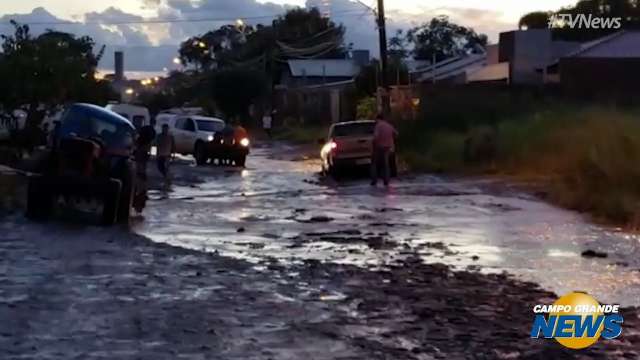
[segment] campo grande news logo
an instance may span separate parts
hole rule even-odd
[[[532,311],[536,314],[531,331],[531,338],[538,338],[543,337],[547,339],[555,338],[561,345],[571,349],[583,349],[594,345],[601,337],[605,339],[614,339],[620,336],[622,332],[623,317],[619,313],[620,305],[601,305],[592,297],[584,293],[575,292],[564,296],[551,305],[535,305]]]

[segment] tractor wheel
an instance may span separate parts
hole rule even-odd
[[[26,217],[35,221],[43,221],[48,219],[53,210],[53,195],[51,186],[47,182],[46,178],[39,176],[31,176],[28,180],[27,202]]]
[[[103,203],[102,226],[111,226],[115,224],[118,219],[119,200],[121,194],[122,186],[121,182],[119,180],[111,179],[110,181],[103,185],[102,194]]]
[[[121,190],[119,196],[119,200],[117,218],[117,222],[121,224],[129,224],[130,216],[133,203],[133,199],[135,191],[135,165],[129,161],[124,161],[123,168],[119,177],[118,178],[121,182]]]

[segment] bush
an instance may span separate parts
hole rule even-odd
[[[275,138],[279,140],[284,140],[300,144],[316,144],[319,139],[326,138],[328,130],[328,126],[316,125],[301,125],[290,125],[283,128],[280,128],[275,131]]]
[[[378,110],[377,99],[374,97],[367,97],[362,99],[358,102],[356,118],[359,119],[375,119],[377,115]]]

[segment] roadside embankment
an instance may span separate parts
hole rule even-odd
[[[589,213],[598,219],[640,229],[640,167],[640,121],[634,111],[597,107],[586,108],[572,107],[555,107],[512,118],[506,118],[490,126],[474,126],[465,131],[455,131],[429,128],[427,122],[402,125],[401,155],[413,170],[422,171],[450,172],[466,174],[484,174],[489,173],[511,177],[515,180],[536,184],[551,201],[563,207]]]

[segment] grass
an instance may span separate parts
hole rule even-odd
[[[277,140],[284,140],[298,144],[316,144],[319,139],[325,139],[327,136],[328,126],[316,125],[292,125],[274,130],[274,138]]]
[[[401,140],[401,155],[411,168],[419,170],[475,173],[491,171],[525,180],[541,182],[552,201],[564,207],[590,213],[598,218],[637,229],[640,228],[640,119],[634,111],[600,107],[582,108],[570,106],[557,106],[550,109],[512,118],[506,118],[487,129],[474,128],[465,132],[417,129],[415,124],[401,130],[406,133]],[[491,142],[494,148],[490,161],[465,162],[465,140],[491,132]]]

